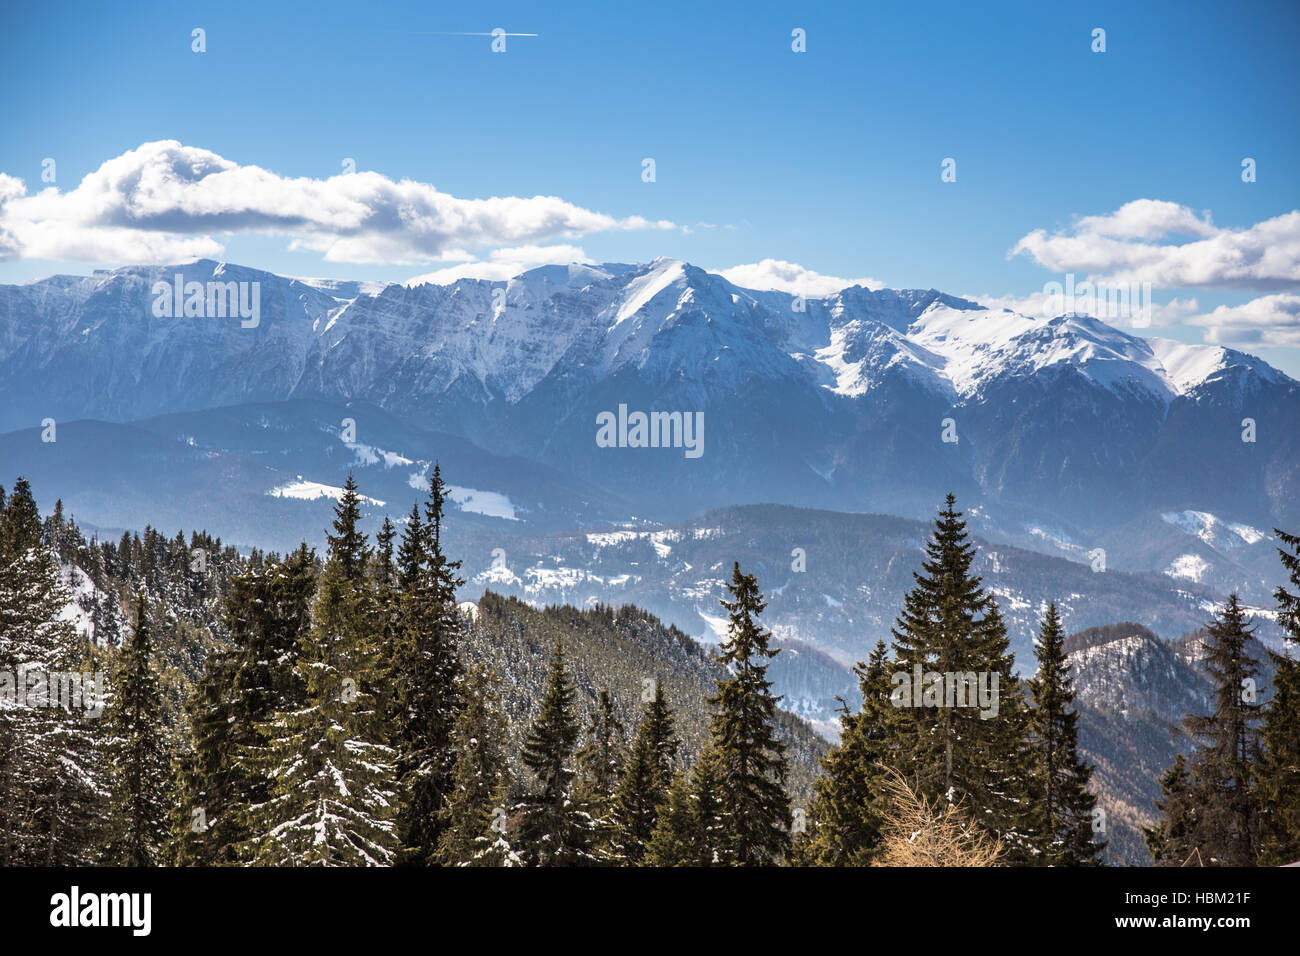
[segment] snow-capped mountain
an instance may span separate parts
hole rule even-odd
[[[1112,567],[1152,570],[1218,587],[1267,585],[1254,558],[1272,552],[1266,540],[1226,551],[1160,516],[1193,512],[1263,532],[1300,525],[1300,385],[1255,357],[1233,350],[1130,335],[1084,315],[1033,318],[932,291],[846,288],[821,299],[745,289],[688,263],[664,258],[645,265],[546,266],[502,282],[475,280],[409,286],[288,278],[207,259],[183,266],[137,267],[0,288],[0,430],[90,418],[118,422],[246,404],[309,400],[373,406],[411,427],[461,437],[492,453],[534,461],[632,504],[629,517],[680,521],[708,507],[765,502],[926,517],[949,490],[978,514],[983,534],[1081,559],[1102,546]],[[158,314],[156,284],[172,288],[178,273],[184,287],[258,283],[258,320]],[[665,447],[639,447],[624,423],[598,441],[601,415],[616,416],[660,411],[699,425],[699,455],[689,454],[664,417]],[[291,479],[337,487],[342,474],[309,474],[285,461]],[[428,449],[382,447],[412,461],[429,457]],[[355,442],[367,445],[367,421],[359,417]],[[212,315],[201,293],[194,311]]]

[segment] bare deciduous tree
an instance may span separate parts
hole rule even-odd
[[[929,801],[918,795],[902,775],[891,769],[885,773],[884,790],[889,802],[884,817],[881,853],[875,866],[951,866],[972,867],[997,866],[1004,852],[1003,844],[975,826],[960,804],[947,803],[940,800]]]

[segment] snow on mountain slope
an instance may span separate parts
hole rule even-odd
[[[479,446],[581,476],[604,494],[637,497],[645,491],[677,517],[711,507],[762,501],[914,515],[930,511],[944,493],[1001,500],[1025,520],[1074,526],[1184,508],[1232,514],[1257,525],[1293,523],[1300,458],[1290,435],[1300,434],[1300,386],[1261,361],[1230,350],[1147,340],[1078,314],[1044,318],[993,310],[937,291],[848,288],[817,299],[745,288],[680,260],[659,259],[648,264],[550,265],[508,279],[376,286],[339,280],[300,281],[206,259],[176,267],[137,267],[0,288],[0,432],[29,428],[45,419],[131,422],[166,414],[279,402],[363,403],[420,429],[453,434]],[[706,452],[682,473],[682,457],[630,447],[614,453],[595,444],[595,418],[625,402],[631,410],[695,411],[708,416]],[[158,318],[150,310],[153,283],[181,273],[185,282],[259,282],[262,317],[255,329],[221,318]],[[1246,415],[1262,422],[1259,445],[1224,446]],[[961,444],[937,449],[939,421],[960,408]],[[364,429],[355,460],[367,464],[386,447],[414,461],[412,450],[381,445]],[[313,471],[307,477],[337,486],[339,477]],[[466,485],[505,494],[506,488],[466,481]],[[1186,547],[1151,565],[1161,571]],[[526,510],[534,505],[512,491],[510,498]]]
[[[1153,337],[1148,342],[1154,354],[1161,363],[1171,384],[1181,393],[1185,393],[1223,367],[1226,350],[1221,347],[1189,344],[1168,339]]]
[[[363,294],[372,296],[380,294],[391,283],[368,280],[350,280],[302,277],[285,277],[320,291],[340,301],[350,301]]]
[[[1245,524],[1228,522],[1204,511],[1186,510],[1181,512],[1167,512],[1162,514],[1162,519],[1185,533],[1196,537],[1220,552],[1229,552],[1245,545],[1252,545],[1272,537],[1265,532]]]
[[[463,388],[487,401],[494,394],[513,404],[525,396],[582,337],[592,335],[596,315],[620,292],[613,272],[578,265],[540,267],[503,283],[464,278],[449,285],[387,286],[378,296],[360,295],[332,317],[316,352],[319,369],[294,386],[294,393],[331,398],[339,391],[376,400],[398,392],[440,393]]]
[[[1102,387],[1136,386],[1165,400],[1186,389],[1175,385],[1167,369],[1145,339],[1121,332],[1092,317],[1072,314],[1045,319],[1026,316],[1006,310],[995,311],[954,308],[936,302],[907,329],[908,338],[943,359],[942,373],[960,397],[976,395],[990,379],[1008,375],[1028,376],[1056,366],[1071,366]],[[1186,383],[1197,381],[1186,359],[1180,366]]]
[[[837,394],[849,397],[863,396],[878,385],[891,370],[899,370],[934,391],[946,392],[951,390],[951,382],[943,375],[944,361],[941,356],[881,323],[855,320],[830,330],[830,344],[813,352],[814,359],[830,373],[822,385]]]
[[[1266,363],[1245,353],[1219,346],[1183,343],[1161,337],[1151,337],[1145,341],[1163,368],[1171,387],[1181,394],[1186,394],[1227,368],[1234,366],[1245,366],[1269,382],[1280,383],[1286,381],[1286,376]]]
[[[391,468],[399,466],[407,466],[415,464],[413,460],[394,452],[364,444],[352,442],[344,442],[344,444],[356,453],[356,464],[361,465],[377,465],[382,460],[384,468]]]
[[[659,259],[645,266],[571,264],[530,269],[505,283],[470,279],[411,287],[359,281],[283,278],[243,267],[203,260],[183,266],[129,267],[86,277],[61,277],[0,289],[0,362],[21,360],[38,368],[65,364],[60,353],[102,356],[92,382],[104,417],[175,410],[165,401],[148,401],[161,385],[197,376],[217,389],[222,402],[310,397],[356,397],[378,400],[399,390],[440,393],[459,390],[516,404],[562,366],[582,368],[587,378],[605,377],[629,365],[665,379],[680,374],[702,376],[737,369],[780,377],[797,373],[835,394],[854,397],[867,393],[891,370],[904,369],[926,385],[966,399],[995,379],[1069,364],[1103,387],[1131,384],[1166,398],[1186,393],[1229,366],[1242,365],[1273,383],[1287,378],[1260,360],[1231,350],[1128,335],[1090,317],[1070,315],[1046,319],[993,310],[931,290],[849,289],[807,301],[785,293],[747,290],[679,260]],[[263,326],[250,331],[217,319],[160,319],[150,314],[152,284],[182,272],[186,281],[260,282]],[[142,395],[113,397],[153,369],[164,372]],[[239,378],[215,376],[238,367]]]
[[[684,277],[683,263],[677,260],[661,259],[655,261],[646,273],[633,280],[626,286],[620,299],[611,330],[626,321],[652,302],[661,292]],[[676,301],[680,304],[681,297],[678,293]]]

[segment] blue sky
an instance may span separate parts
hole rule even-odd
[[[312,4],[21,4],[0,12],[0,79],[8,92],[0,152],[0,283],[139,262],[134,233],[208,242],[225,259],[290,274],[402,280],[497,256],[503,264],[579,254],[595,261],[646,261],[665,254],[719,270],[777,259],[825,276],[983,296],[1028,309],[1045,284],[1066,274],[1154,279],[1157,333],[1185,340],[1237,344],[1300,376],[1300,213],[1300,147],[1300,5],[1294,3],[910,4],[683,3],[621,4]],[[315,187],[266,188],[249,211],[240,185],[206,221],[185,198],[142,224],[119,192],[133,174],[75,193],[107,161],[170,163],[192,159],[192,149],[294,181],[338,178],[345,158],[395,184],[406,178],[430,188],[416,200],[443,214],[484,220],[432,238],[383,225],[410,198],[380,182],[374,223],[357,233],[313,217]],[[486,213],[464,199],[558,196],[564,209],[525,202]],[[499,28],[536,37],[509,37],[504,54],[492,53],[490,37],[446,35]],[[806,30],[807,52],[792,52],[792,29]],[[956,160],[956,182],[941,182],[941,161]],[[142,145],[172,140],[182,146],[135,155]],[[206,30],[206,53],[191,51],[195,27]],[[1256,162],[1256,182],[1241,181],[1244,157]],[[55,183],[41,182],[44,159],[55,159]],[[1106,52],[1092,52],[1094,28],[1105,29]],[[641,179],[645,157],[655,159],[655,182]]]

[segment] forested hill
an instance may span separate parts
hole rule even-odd
[[[460,607],[470,620],[462,650],[466,659],[492,668],[499,678],[512,746],[506,752],[516,755],[543,694],[555,637],[563,636],[578,690],[580,713],[593,711],[599,690],[608,690],[625,728],[635,728],[646,680],[659,681],[676,711],[684,765],[693,764],[708,736],[709,701],[723,670],[707,649],[677,628],[632,605],[577,608],[570,605],[539,607],[487,590],[476,605],[467,602]],[[57,501],[43,521],[45,542],[58,558],[69,601],[64,614],[107,664],[111,662],[130,627],[134,599],[143,593],[156,627],[157,664],[166,705],[165,721],[181,744],[185,733],[183,707],[210,654],[229,645],[225,601],[233,580],[242,573],[274,564],[281,556],[256,550],[244,555],[206,531],[165,533],[150,526],[109,541],[88,536]],[[819,757],[829,746],[806,722],[783,710],[777,714],[779,735],[789,746],[791,796],[797,806],[809,799]]]
[[[562,636],[577,688],[579,712],[595,712],[599,691],[608,689],[623,727],[633,728],[641,711],[648,681],[658,681],[675,712],[684,765],[693,764],[707,741],[714,683],[725,671],[710,653],[676,627],[666,626],[656,616],[632,606],[579,609],[568,605],[536,608],[518,599],[487,591],[472,612],[474,620],[463,646],[467,658],[496,670],[512,746],[506,752],[517,753],[544,695],[555,638]],[[787,712],[778,711],[778,736],[787,743],[790,768],[788,787],[795,807],[810,799],[812,783],[818,771],[817,760],[830,746],[804,721]]]

